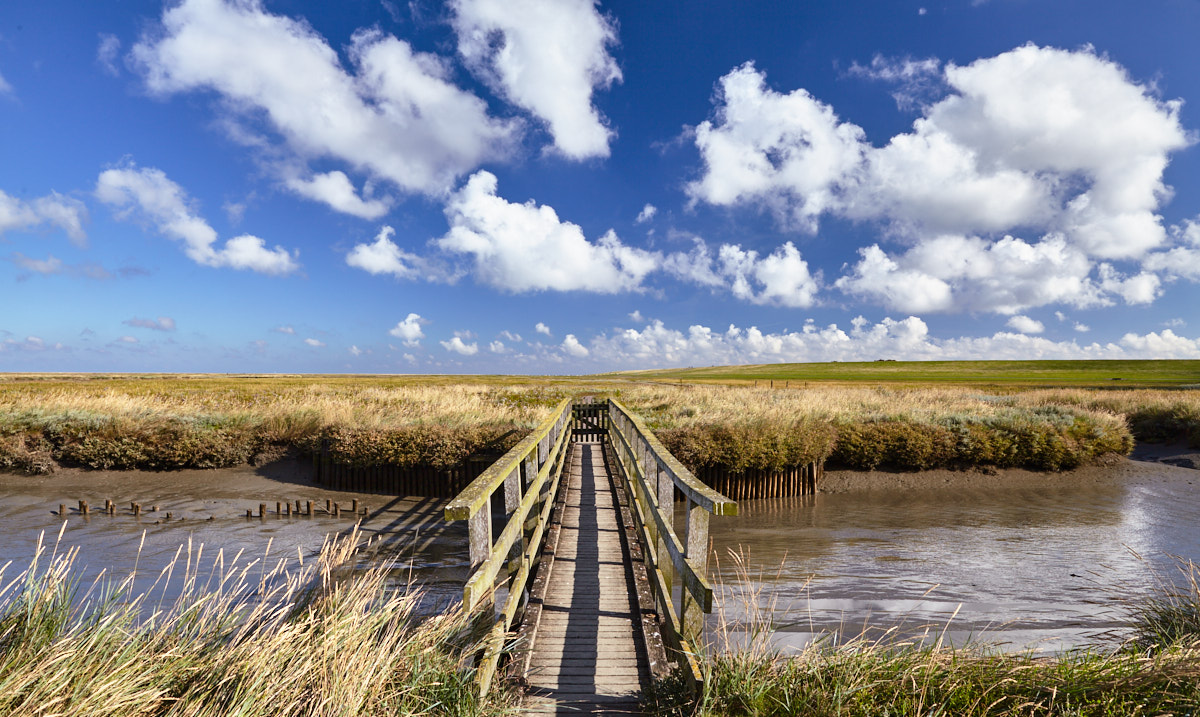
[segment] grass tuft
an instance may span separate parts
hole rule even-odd
[[[1154,594],[1142,601],[1134,604],[1131,613],[1135,636],[1134,642],[1140,649],[1152,651],[1185,647],[1200,648],[1200,568],[1191,560],[1176,558],[1177,575],[1173,578],[1161,578]]]
[[[211,575],[199,574],[200,553],[190,551],[162,572],[160,582],[182,575],[177,597],[164,603],[165,585],[131,595],[132,577],[115,584],[97,584],[83,594],[71,579],[74,554],[47,553],[41,546],[32,566],[0,590],[0,714],[83,716],[88,715],[296,716],[305,715],[490,715],[503,713],[512,697],[503,693],[483,703],[476,696],[470,659],[474,649],[464,638],[469,623],[456,609],[434,617],[415,615],[420,594],[392,587],[387,569],[354,570],[356,536],[327,544],[318,557],[299,567],[288,562],[217,560]]]
[[[797,715],[1014,717],[1032,715],[1188,715],[1200,710],[1200,648],[1195,639],[1194,624],[1178,620],[1180,604],[1192,620],[1196,613],[1196,568],[1188,562],[1185,596],[1165,595],[1148,610],[1155,616],[1165,616],[1173,632],[1157,627],[1142,631],[1163,637],[1152,650],[1083,650],[1052,657],[1000,652],[981,644],[954,649],[940,640],[900,641],[893,630],[875,641],[861,638],[837,644],[827,640],[813,643],[796,654],[784,654],[772,644],[774,598],[761,596],[762,580],[749,580],[742,557],[735,554],[739,578],[733,601],[743,604],[743,621],[734,626],[721,611],[716,644],[710,645],[703,663],[706,680],[700,695],[688,696],[677,676],[656,685],[649,695],[652,714],[777,716]]]

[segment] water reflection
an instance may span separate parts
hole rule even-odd
[[[960,642],[970,638],[1053,650],[1124,635],[1123,600],[1153,588],[1155,569],[1168,570],[1171,556],[1200,557],[1200,501],[1193,473],[1148,465],[1144,476],[1132,481],[1008,490],[954,489],[927,491],[850,493],[742,502],[739,516],[713,520],[710,527],[713,552],[710,563],[727,623],[742,626],[756,609],[769,614],[782,646],[800,646],[823,635],[828,639],[872,638],[889,629],[904,637],[925,635]]]

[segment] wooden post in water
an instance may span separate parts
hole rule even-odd
[[[258,517],[261,518],[265,517],[266,513],[266,504],[260,502],[258,512]]]
[[[306,507],[305,516],[311,517],[313,513],[312,501],[306,501]]]
[[[61,518],[62,517],[67,515],[66,510],[66,505],[64,504],[60,504],[58,514]]]

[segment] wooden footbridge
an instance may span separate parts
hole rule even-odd
[[[487,694],[499,669],[526,685],[525,711],[568,714],[637,714],[642,691],[652,679],[665,677],[674,666],[693,690],[703,681],[697,660],[705,613],[712,610],[713,590],[706,577],[709,515],[735,515],[738,505],[700,482],[660,444],[638,417],[617,402],[572,404],[568,399],[558,406],[550,418],[464,489],[445,509],[446,520],[468,520],[472,573],[464,588],[464,607],[475,615],[483,646],[478,659],[478,688]],[[677,515],[676,497],[687,507]]]

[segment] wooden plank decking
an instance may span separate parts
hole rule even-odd
[[[649,666],[632,563],[622,534],[624,530],[600,443],[575,442],[572,448],[569,478],[562,508],[556,514],[556,535],[545,552],[547,575],[530,600],[537,622],[529,627],[529,651],[526,670],[527,695],[523,710],[533,713],[607,715],[640,714],[640,692],[649,679]]]

